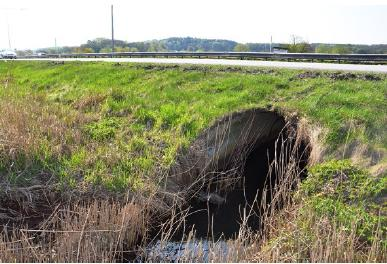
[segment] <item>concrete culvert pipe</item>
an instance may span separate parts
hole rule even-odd
[[[194,226],[198,237],[206,237],[212,235],[218,238],[222,235],[227,238],[234,236],[239,230],[243,208],[254,209],[254,203],[257,210],[262,196],[262,190],[266,188],[269,192],[278,180],[278,173],[284,174],[288,167],[295,171],[298,176],[302,177],[309,154],[307,140],[297,135],[297,122],[288,120],[278,112],[261,109],[251,109],[241,112],[233,113],[223,118],[202,133],[187,150],[180,152],[175,163],[172,167],[166,181],[165,189],[179,199],[174,201],[183,201],[180,205],[189,207],[191,212],[187,218],[187,230]],[[259,222],[258,216],[249,218],[249,224],[251,228],[258,228]]]

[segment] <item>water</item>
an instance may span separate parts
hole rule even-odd
[[[227,256],[228,252],[228,245],[225,241],[221,240],[215,243],[211,241],[207,240],[193,240],[185,242],[175,242],[173,241],[163,242],[159,240],[154,243],[150,244],[146,249],[145,258],[146,261],[157,262],[172,262],[174,263],[183,261],[186,262],[209,262],[213,258],[212,254],[216,254],[217,259]],[[140,262],[144,261],[144,258],[139,259],[139,263]]]

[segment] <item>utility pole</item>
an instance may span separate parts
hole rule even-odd
[[[8,38],[9,49],[11,50],[12,49],[11,40],[10,34],[11,36],[10,29],[9,16],[8,11],[24,11],[28,9],[26,8],[0,8],[0,11],[3,10],[5,11],[6,15],[7,28]]]
[[[113,54],[115,49],[114,45],[115,47],[114,42],[114,24],[113,9],[113,5],[111,5],[111,24],[112,30],[111,28],[112,38],[112,56],[113,58]]]
[[[270,46],[270,54],[272,51],[272,37],[271,35]]]
[[[8,17],[8,13],[7,15],[7,25],[8,35],[8,39],[9,49],[11,50],[12,49],[11,45],[10,32],[10,27]]]
[[[55,42],[55,50],[56,54],[58,54],[57,43],[56,37],[54,40]]]

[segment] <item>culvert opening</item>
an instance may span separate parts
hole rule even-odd
[[[185,202],[183,208],[189,210],[182,227],[174,236],[179,239],[193,229],[197,238],[229,239],[237,236],[244,216],[249,215],[247,225],[249,229],[257,230],[261,227],[259,213],[263,205],[267,205],[271,202],[271,198],[278,190],[278,184],[281,180],[288,181],[287,185],[294,185],[295,181],[303,178],[307,175],[305,169],[309,155],[309,147],[306,136],[298,134],[297,120],[287,121],[280,113],[259,109],[253,109],[227,116],[202,133],[187,151],[179,156],[176,163],[171,170],[167,183],[167,188],[182,197]],[[290,175],[294,176],[290,179]]]

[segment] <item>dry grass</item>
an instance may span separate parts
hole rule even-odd
[[[48,220],[41,224],[40,228],[35,230],[27,229],[17,229],[13,231],[4,230],[0,235],[0,262],[110,262],[123,261],[125,256],[129,256],[134,252],[130,252],[137,244],[145,234],[148,219],[146,209],[132,201],[125,204],[104,201],[98,202],[96,201],[90,204],[77,204],[56,210]]]
[[[62,121],[60,117],[65,115],[63,109],[55,109],[51,107],[45,106],[40,102],[31,98],[21,99],[3,98],[0,101],[0,155],[3,164],[15,162],[23,156],[26,163],[30,162],[29,158],[33,158],[34,155],[45,154],[40,152],[46,148],[45,152],[57,157],[64,155],[68,155],[71,151],[72,146],[76,146],[82,142],[81,132],[79,128],[79,123],[84,122],[77,116],[73,116],[67,113],[66,122]],[[26,164],[26,169],[28,168],[28,164]]]
[[[252,255],[248,257],[248,261],[259,262],[363,262],[385,262],[387,255],[384,247],[383,250],[383,239],[380,226],[374,230],[374,241],[370,244],[362,240],[356,233],[356,223],[353,223],[352,228],[348,230],[348,228],[332,218],[318,216],[311,211],[301,217],[299,216],[301,205],[294,205],[267,220],[271,221],[269,230],[265,230],[266,235]]]
[[[63,109],[45,106],[39,98],[12,98],[8,97],[0,99],[0,158],[2,165],[8,171],[1,171],[0,183],[2,187],[0,191],[0,219],[3,223],[20,224],[24,217],[35,218],[45,210],[54,210],[51,217],[32,230],[27,227],[15,227],[7,225],[0,230],[0,262],[113,262],[122,260],[125,255],[125,250],[133,250],[145,233],[148,213],[146,207],[142,207],[134,202],[110,202],[106,200],[96,200],[91,203],[82,203],[76,202],[65,207],[51,202],[57,201],[56,190],[50,184],[49,178],[53,176],[48,168],[36,165],[37,160],[45,160],[47,153],[55,160],[59,160],[62,156],[67,156],[83,144],[80,126],[88,121],[85,116],[67,112]],[[13,187],[10,181],[17,182],[19,178],[23,179],[30,170],[38,170],[26,187]]]
[[[89,94],[91,95],[87,95],[79,99],[75,102],[73,103],[73,107],[76,109],[84,111],[96,111],[99,106],[106,100],[107,96],[103,94]]]

